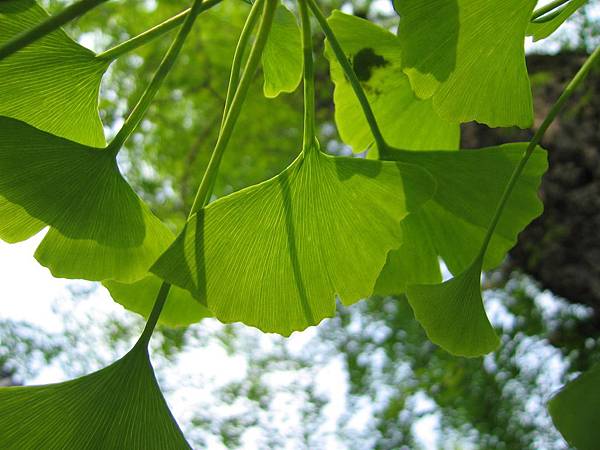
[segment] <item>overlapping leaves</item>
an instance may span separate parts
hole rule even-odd
[[[530,23],[527,29],[527,34],[533,37],[534,41],[537,41],[545,38],[549,36],[553,33],[583,5],[588,2],[585,0],[571,0],[565,5],[557,10],[554,10]]]
[[[448,120],[464,122],[475,120],[493,126],[530,126],[533,119],[532,97],[524,55],[524,40],[536,0],[508,0],[499,2],[495,0],[395,0],[395,7],[400,16],[399,35],[404,69],[416,94],[422,98],[432,98],[434,110]]]
[[[454,149],[458,147],[459,139],[459,122],[449,122],[439,117],[433,108],[431,100],[418,99],[413,92],[407,76],[402,72],[402,56],[398,38],[388,31],[364,19],[334,11],[328,21],[343,49],[348,56],[372,106],[375,116],[387,142],[395,147],[407,149]],[[331,78],[335,84],[334,98],[336,122],[341,138],[357,152],[362,152],[371,146],[373,138],[356,97],[349,82],[329,47],[326,53],[331,66]]]
[[[102,147],[106,144],[103,129],[97,109],[99,88],[102,77],[109,63],[96,58],[94,53],[71,40],[62,29],[58,29],[0,62],[0,115],[19,119],[42,130],[89,146]],[[33,0],[5,0],[0,3],[0,44],[37,24],[47,18],[48,14]]]
[[[59,277],[95,280],[114,279],[133,282],[145,275],[149,266],[172,241],[172,234],[136,195],[120,174],[113,153],[106,150],[89,147],[43,132],[15,119],[0,117],[0,133],[3,137],[0,143],[0,209],[11,213],[0,216],[0,237],[9,242],[23,241],[49,224],[50,228],[36,253],[37,259]]]
[[[181,235],[151,269],[154,273],[171,283],[188,289],[223,322],[241,321],[267,331],[288,335],[293,331],[302,329],[334,314],[336,294],[346,305],[370,295],[389,250],[402,244],[399,223],[410,211],[414,211],[432,195],[434,186],[429,174],[414,166],[399,163],[329,157],[313,147],[278,176],[261,184],[246,189],[212,203],[192,218]]]

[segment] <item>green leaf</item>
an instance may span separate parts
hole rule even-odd
[[[549,36],[553,33],[568,19],[583,5],[588,1],[586,0],[572,0],[555,12],[554,11],[531,22],[527,29],[527,35],[532,36],[534,41],[534,42],[545,38]]]
[[[98,96],[101,79],[109,63],[95,58],[94,53],[71,40],[64,31],[58,29],[0,62],[0,115],[16,118],[47,132],[87,145],[97,147],[104,147],[106,142],[98,110]],[[46,19],[49,15],[33,0],[8,0],[0,2],[0,44]]]
[[[533,120],[532,98],[524,54],[524,38],[536,0],[395,0],[395,6],[400,16],[399,36],[404,69],[416,94],[422,98],[432,97],[434,109],[446,120],[465,122],[474,120],[496,127],[516,125],[523,128],[529,127]]]
[[[282,92],[294,92],[301,81],[303,64],[301,37],[297,21],[295,15],[280,3],[276,10],[271,29],[262,56],[262,61],[264,77],[264,95],[269,98],[277,97]]]
[[[600,404],[600,365],[597,365],[590,370],[582,374],[576,379],[565,386],[551,399],[548,405],[549,412],[556,427],[561,433],[567,442],[579,450],[596,450],[600,441],[600,416],[597,411]]]
[[[99,371],[80,378],[62,383],[28,387],[14,387],[0,388],[0,445],[2,449],[87,449],[91,448],[114,449],[148,449],[165,450],[190,448],[172,415],[160,391],[145,347],[137,346],[120,360]]]
[[[416,152],[391,150],[388,159],[416,165],[427,170],[436,181],[437,189],[432,199],[425,204],[403,224],[406,244],[398,250],[391,252],[387,263],[378,281],[375,292],[380,295],[402,294],[410,283],[431,283],[440,281],[438,257],[443,259],[451,272],[456,275],[467,269],[476,257],[498,203],[511,176],[527,147],[528,143],[517,143],[473,150]],[[546,152],[538,147],[532,155],[515,187],[489,245],[483,263],[484,271],[501,264],[508,250],[516,244],[518,233],[543,211],[543,206],[537,195],[542,176],[547,168]]]
[[[480,279],[482,267],[482,259],[477,259],[465,272],[441,284],[432,284],[410,285],[407,290],[407,298],[414,312],[415,317],[424,328],[429,339],[447,351],[458,356],[473,357],[483,355],[494,350],[499,346],[500,342],[487,317],[481,296]]]
[[[454,123],[441,119],[433,109],[431,100],[421,100],[416,97],[411,88],[408,78],[402,71],[402,58],[398,38],[388,31],[364,19],[334,11],[328,21],[346,54],[351,61],[354,69],[368,98],[384,137],[389,144],[399,148],[410,149],[458,148],[460,133],[458,122]],[[335,85],[334,98],[336,123],[342,140],[353,148],[354,152],[361,152],[369,148],[373,142],[373,137],[352,88],[334,54],[327,44],[326,53],[330,63],[331,77]]]
[[[113,299],[129,310],[148,318],[152,309],[157,294],[162,283],[160,279],[153,275],[148,275],[140,280],[130,284],[113,281],[105,281],[103,284],[108,290]],[[159,318],[159,322],[171,327],[185,326],[197,322],[207,317],[211,317],[212,313],[191,296],[190,292],[173,285],[170,290],[165,304]]]
[[[0,116],[0,174],[0,211],[11,211],[10,215],[0,214],[0,238],[10,242],[26,239],[46,225],[51,227],[36,252],[36,259],[58,277],[97,280],[113,279],[130,282],[145,276],[149,267],[172,241],[172,234],[136,195],[120,174],[112,152],[75,143],[38,130],[20,121]]]
[[[294,331],[303,329],[333,315],[336,295],[347,305],[371,294],[376,280],[389,250],[399,247],[402,240],[399,224],[409,211],[414,211],[433,194],[432,178],[424,171],[411,165],[350,158],[333,158],[313,147],[296,159],[284,172],[269,180],[218,200],[203,209],[189,221],[184,231],[150,270],[172,284],[186,288],[204,303],[223,322],[241,321],[265,331],[288,335]]]

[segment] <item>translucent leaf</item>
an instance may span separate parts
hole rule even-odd
[[[556,427],[561,433],[567,442],[579,450],[596,450],[600,441],[600,417],[598,410],[600,403],[600,364],[596,366],[562,388],[550,401],[548,405],[549,412]]]
[[[389,250],[399,247],[402,241],[399,224],[409,211],[413,211],[432,195],[433,184],[429,175],[421,169],[406,164],[327,156],[314,148],[302,155],[283,172],[274,178],[216,201],[201,211],[189,221],[184,231],[150,270],[171,283],[188,289],[224,322],[241,321],[265,331],[288,335],[293,331],[303,329],[333,315],[336,295],[347,305],[371,294]]]
[[[153,275],[148,275],[140,280],[130,284],[113,281],[104,281],[104,285],[109,291],[112,298],[126,308],[148,318],[153,306],[162,282],[159,278]],[[211,317],[212,313],[193,298],[189,291],[172,285],[158,321],[170,327],[183,326],[198,322],[203,318]]]
[[[546,19],[543,16],[535,21],[532,21],[527,28],[527,34],[533,37],[534,42],[545,38],[549,36],[553,33],[583,5],[588,1],[586,0],[572,0],[566,4],[555,13],[550,13],[550,17]]]
[[[284,92],[293,92],[298,86],[302,77],[303,60],[301,38],[300,32],[296,18],[293,13],[280,3],[276,10],[269,36],[262,55],[262,61],[264,77],[264,93],[266,97],[273,98]]]
[[[98,112],[98,95],[101,79],[109,63],[95,58],[94,53],[71,40],[60,28],[0,62],[0,115],[16,118],[47,132],[87,145],[97,147],[105,147],[105,140],[102,124]],[[0,2],[0,45],[13,37],[47,18],[48,14],[33,0],[8,0]]]
[[[533,119],[532,97],[524,55],[524,38],[536,0],[395,0],[395,6],[400,16],[399,36],[404,69],[416,94],[422,98],[432,97],[434,109],[443,117],[449,120],[464,122],[474,120],[496,127],[516,125],[525,128],[531,126]]]
[[[459,274],[470,266],[477,255],[500,198],[511,175],[527,147],[528,143],[516,143],[473,150],[412,152],[396,150],[390,153],[389,159],[417,165],[427,170],[436,181],[437,188],[433,198],[403,224],[405,237],[408,247],[391,252],[376,288],[376,294],[387,295],[403,293],[409,283],[428,283],[440,281],[438,258],[442,258],[453,274]],[[490,243],[483,262],[484,271],[501,263],[508,250],[516,244],[517,236],[543,209],[538,193],[541,178],[547,167],[546,153],[539,147],[533,154],[516,185]]]
[[[158,386],[145,347],[136,346],[129,354],[111,365],[99,371],[80,378],[62,383],[28,387],[0,387],[0,448],[7,449],[132,449],[165,450],[190,448],[171,414]]]
[[[408,78],[402,71],[402,61],[398,38],[388,31],[364,19],[334,11],[328,21],[341,45],[351,61],[354,69],[366,93],[384,137],[389,144],[400,148],[411,149],[458,148],[460,133],[458,122],[451,123],[440,118],[433,109],[431,100],[421,100],[416,97],[411,88]],[[369,148],[373,142],[373,138],[359,103],[343,71],[328,45],[325,51],[330,63],[331,77],[335,84],[334,98],[336,123],[342,140],[353,148],[354,152],[361,152]]]
[[[478,356],[491,352],[499,346],[500,342],[487,317],[481,296],[480,279],[482,267],[481,260],[477,260],[469,269],[457,276],[441,284],[432,284],[410,285],[407,290],[407,298],[415,314],[415,317],[424,328],[429,339],[451,353],[460,356],[473,357]]]
[[[0,216],[0,239],[11,242],[26,239],[46,225],[51,227],[36,252],[36,258],[58,277],[94,280],[115,279],[122,281],[134,281],[146,275],[148,268],[172,241],[172,234],[150,211],[121,176],[113,153],[75,143],[38,130],[22,122],[0,116],[0,174],[0,211],[11,211]]]

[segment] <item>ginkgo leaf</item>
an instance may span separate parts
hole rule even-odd
[[[161,286],[162,280],[150,274],[140,280],[129,284],[110,280],[102,283],[108,290],[112,298],[127,309],[148,318],[154,304],[156,296]],[[165,304],[159,318],[159,322],[171,327],[184,326],[198,322],[204,318],[213,316],[211,312],[192,297],[189,291],[172,285]]]
[[[447,351],[458,356],[473,357],[488,353],[499,347],[500,341],[489,321],[485,311],[481,294],[480,280],[483,261],[479,258],[463,273],[441,284],[430,284],[410,285],[407,289],[407,299],[414,312],[415,317],[424,328],[429,339]]]
[[[288,335],[294,331],[303,329],[333,315],[336,295],[347,305],[371,294],[376,280],[389,250],[399,247],[402,240],[399,224],[409,211],[414,211],[433,194],[434,185],[429,175],[423,170],[411,165],[351,158],[336,158],[325,155],[315,147],[300,156],[284,171],[274,178],[216,201],[202,210],[189,221],[184,231],[150,270],[172,284],[188,289],[223,322],[241,321],[265,331]]]
[[[527,29],[527,35],[532,36],[534,41],[534,42],[545,38],[549,36],[553,33],[568,19],[583,5],[588,1],[586,0],[571,0],[559,9],[559,10],[548,13],[548,17],[543,16],[530,23]]]
[[[0,115],[19,119],[42,130],[89,146],[104,147],[105,143],[103,128],[98,111],[98,96],[101,79],[110,62],[97,59],[94,53],[71,40],[64,31],[59,28],[0,62]],[[33,0],[7,0],[0,2],[0,44],[46,19],[49,15]]]
[[[15,119],[0,117],[0,174],[0,210],[12,213],[0,215],[0,238],[10,242],[26,239],[47,224],[51,227],[36,252],[36,258],[58,277],[94,280],[114,279],[130,282],[145,276],[148,268],[173,240],[172,234],[160,220],[155,217],[122,177],[117,166],[114,153],[69,141],[39,130]]]
[[[106,368],[86,376],[62,383],[28,387],[0,387],[0,449],[132,449],[165,450],[190,448],[172,415],[159,388],[145,347],[138,345],[124,357]]]
[[[566,385],[548,402],[548,408],[554,424],[568,443],[579,450],[596,450],[600,441],[600,416],[597,409],[600,404],[600,365],[597,365]]]
[[[264,96],[271,98],[277,97],[282,92],[294,92],[301,81],[303,63],[301,37],[297,21],[293,13],[280,3],[276,10],[272,25],[262,56],[262,62],[264,78]]]
[[[433,109],[431,100],[419,100],[412,91],[408,77],[402,72],[402,58],[398,38],[390,32],[364,19],[334,11],[328,21],[345,53],[349,58],[367,96],[384,137],[389,144],[398,148],[413,149],[458,148],[460,133],[458,122],[454,123],[441,119]],[[353,148],[354,152],[361,152],[369,148],[373,142],[373,137],[351,86],[331,49],[327,45],[326,54],[330,63],[331,77],[335,85],[334,98],[336,123],[342,140]]]
[[[432,199],[425,204],[403,224],[405,241],[409,247],[390,252],[387,263],[378,281],[375,293],[382,295],[402,294],[409,283],[432,283],[440,280],[438,258],[443,259],[451,272],[456,275],[467,269],[477,255],[504,189],[527,147],[528,143],[516,143],[473,150],[447,151],[427,151],[419,152],[390,150],[386,158],[420,166],[428,171],[436,181],[437,189]],[[544,209],[538,195],[541,178],[547,168],[546,152],[538,147],[533,153],[515,187],[501,219],[496,228],[483,261],[484,271],[501,263],[508,250],[516,244],[517,236]],[[412,221],[415,225],[409,226]]]
[[[496,127],[516,125],[525,128],[531,126],[533,119],[532,95],[525,62],[524,38],[536,0],[395,0],[395,7],[400,16],[399,37],[404,69],[416,94],[422,98],[432,97],[434,109],[444,118],[454,121],[466,122],[474,120]]]

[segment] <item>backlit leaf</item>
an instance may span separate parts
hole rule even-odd
[[[262,62],[264,77],[264,96],[271,98],[276,97],[283,92],[293,92],[298,86],[302,77],[303,58],[300,32],[296,18],[293,13],[280,3],[277,8],[267,42],[262,55]]]
[[[525,128],[532,124],[533,116],[532,97],[525,60],[524,49],[525,35],[536,0],[395,0],[395,6],[400,16],[399,35],[404,69],[416,94],[422,98],[432,97],[434,109],[443,117],[449,120],[464,122],[475,120],[495,127],[516,125]]]
[[[583,5],[588,1],[586,0],[572,0],[557,11],[548,14],[548,17],[543,16],[530,23],[527,29],[527,34],[533,37],[534,42],[545,38],[549,36],[553,33]]]
[[[451,272],[456,275],[467,269],[476,256],[506,185],[528,144],[523,142],[473,150],[415,152],[392,150],[388,158],[420,166],[428,171],[436,181],[437,188],[433,198],[403,224],[406,246],[390,253],[387,263],[377,283],[376,293],[381,295],[402,294],[409,283],[429,283],[440,281],[438,257],[443,259]],[[547,167],[546,153],[539,147],[533,154],[516,185],[490,243],[483,262],[484,271],[501,264],[508,250],[516,244],[518,233],[543,211],[542,203],[537,195],[542,176]]]
[[[137,346],[125,356],[102,370],[80,378],[62,383],[28,387],[0,387],[0,449],[133,449],[165,450],[190,448],[172,415],[160,391],[145,347]]]
[[[147,318],[151,311],[162,282],[158,277],[150,274],[140,280],[129,284],[110,280],[103,283],[114,300],[129,310],[137,313]],[[205,317],[211,317],[212,313],[191,296],[189,291],[172,285],[165,304],[159,318],[159,322],[171,327],[183,326],[198,322]]]
[[[38,130],[22,122],[0,116],[0,174],[0,211],[11,211],[0,216],[0,238],[11,243],[28,238],[46,225],[51,227],[36,252],[36,258],[58,277],[94,280],[115,279],[123,281],[134,281],[146,275],[148,268],[172,241],[172,233],[152,213],[133,191],[120,174],[113,154],[107,151],[75,143]]]
[[[16,118],[47,132],[87,145],[97,147],[104,147],[105,143],[103,128],[98,112],[98,95],[101,79],[109,63],[96,58],[94,53],[71,40],[64,31],[58,29],[0,62],[0,115]],[[0,44],[46,19],[49,15],[33,0],[7,0],[0,2]]]
[[[402,71],[402,58],[398,38],[390,32],[364,19],[334,11],[328,21],[342,47],[349,58],[367,96],[384,137],[389,144],[399,148],[412,149],[458,148],[460,132],[458,122],[451,123],[440,118],[433,109],[431,100],[421,100],[416,97],[411,88],[408,78]],[[342,140],[352,147],[355,152],[361,152],[369,148],[373,142],[373,138],[359,103],[349,82],[328,45],[326,53],[330,63],[331,77],[335,84],[334,98],[336,123]]]
[[[303,329],[333,315],[336,295],[347,305],[371,294],[376,280],[390,249],[399,247],[402,241],[399,224],[409,211],[414,211],[432,195],[433,184],[429,175],[422,169],[409,165],[352,158],[336,158],[328,156],[314,148],[299,157],[284,171],[274,178],[216,201],[202,210],[189,221],[184,231],[150,270],[169,282],[188,289],[223,322],[241,321],[265,331],[288,335],[293,331]]]
[[[463,356],[479,356],[494,350],[499,343],[485,313],[480,286],[480,274],[482,270],[494,267],[500,263],[509,249],[515,245],[518,233],[532,220],[542,212],[542,205],[537,195],[541,178],[547,167],[545,152],[539,148],[533,153],[515,187],[492,237],[484,258],[478,256],[485,235],[506,185],[528,144],[522,143],[472,150],[427,152],[391,151],[389,158],[424,167],[438,183],[434,196],[403,224],[404,241],[408,243],[407,247],[392,251],[376,285],[375,293],[380,295],[406,293],[416,317],[432,341],[451,353]],[[447,282],[440,284],[438,255],[456,276]]]
[[[441,284],[432,284],[410,285],[407,290],[407,298],[414,312],[415,317],[424,328],[429,339],[451,353],[456,355],[470,357],[478,356],[491,352],[499,346],[500,342],[487,317],[481,295],[480,279],[482,267],[480,258],[474,264],[461,274]]]
[[[600,441],[600,416],[597,411],[600,404],[600,364],[596,366],[562,388],[550,401],[548,405],[549,412],[556,427],[561,433],[567,442],[579,450],[596,450]]]

